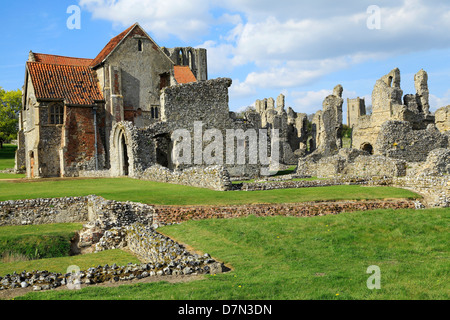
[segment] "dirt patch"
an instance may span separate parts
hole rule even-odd
[[[88,287],[117,287],[123,285],[131,285],[164,281],[171,283],[183,283],[187,282],[203,280],[205,279],[205,275],[167,275],[163,276],[153,276],[142,279],[136,279],[124,281],[114,282],[106,282],[97,284],[89,285],[82,284],[81,289]],[[22,296],[30,292],[34,292],[32,286],[27,288],[20,288],[4,290],[0,291],[0,300],[10,300],[16,297]],[[57,288],[50,290],[55,291],[70,290],[66,286],[62,286]],[[48,291],[41,291],[46,293]]]

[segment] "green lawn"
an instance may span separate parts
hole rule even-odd
[[[0,152],[0,170],[6,170],[4,169],[14,168],[15,162],[15,152],[17,148],[17,146],[9,144],[4,144],[2,149],[1,147]]]
[[[0,181],[0,201],[37,198],[48,198],[68,196],[83,196],[93,194],[120,201],[130,201],[161,205],[233,205],[259,203],[293,203],[309,201],[377,199],[392,198],[418,198],[416,194],[410,191],[391,187],[368,187],[353,185],[336,186],[311,188],[285,189],[247,192],[235,191],[224,192],[178,185],[138,180],[127,178],[112,178],[108,179],[73,179],[35,180],[31,182],[22,182]]]
[[[431,209],[427,210],[380,210],[305,218],[285,217],[250,217],[234,219],[190,221],[182,224],[165,227],[159,230],[176,239],[229,264],[234,270],[225,274],[209,275],[202,281],[171,284],[164,282],[122,286],[114,288],[91,287],[80,290],[62,291],[52,291],[28,294],[22,299],[108,299],[152,299],[177,300],[181,299],[206,300],[275,300],[382,299],[390,300],[437,299],[449,300],[449,273],[450,209]],[[379,266],[381,273],[381,289],[368,290],[366,283],[370,275],[366,273],[368,266]]]

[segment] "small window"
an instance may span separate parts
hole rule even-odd
[[[140,40],[138,40],[138,51],[140,51],[140,53],[143,49],[142,45],[142,41]]]
[[[158,111],[158,107],[151,107],[151,118],[154,119],[158,119],[159,117]]]
[[[51,104],[49,108],[49,123],[54,125],[63,124],[64,120],[64,107],[60,104]]]
[[[184,65],[184,56],[183,51],[184,50],[180,49],[178,55],[179,65]]]

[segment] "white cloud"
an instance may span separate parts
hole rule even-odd
[[[433,94],[430,94],[429,100],[430,106],[431,111],[433,112],[440,108],[445,106],[450,105],[450,90],[449,90],[445,92],[442,97],[439,97]]]
[[[117,0],[113,1],[109,0],[79,0],[80,6],[84,9],[90,11],[95,19],[102,19],[111,21],[122,26],[129,26],[138,21],[145,29],[160,38],[165,38],[173,34],[183,40],[193,39],[208,33],[209,27],[212,22],[212,16],[209,12],[210,4],[209,0],[192,0],[188,1],[182,0]]]

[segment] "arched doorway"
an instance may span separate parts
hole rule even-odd
[[[34,178],[34,168],[35,164],[34,153],[33,151],[30,151],[29,155],[30,159],[29,157],[30,163],[30,178]]]
[[[119,174],[123,176],[128,176],[129,174],[129,159],[127,147],[127,144],[124,131],[122,130],[119,135],[118,143],[119,161]]]
[[[125,136],[122,132],[120,143],[121,143],[121,151],[122,162],[121,160],[122,166],[122,175],[128,176],[129,172],[129,159],[127,149],[127,145],[125,140]]]
[[[363,150],[367,152],[372,155],[373,153],[373,146],[369,143],[363,143],[361,146],[361,150]]]

